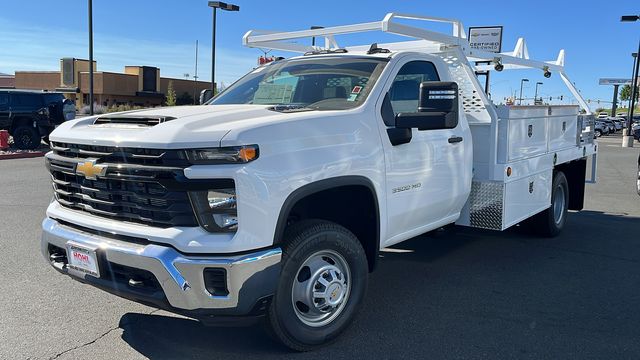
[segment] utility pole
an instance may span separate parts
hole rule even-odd
[[[93,55],[93,35],[92,12],[92,0],[88,0],[88,16],[89,38],[89,97],[90,115],[94,115],[94,86]]]

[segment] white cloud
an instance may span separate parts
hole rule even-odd
[[[19,23],[0,17],[0,72],[10,73],[23,70],[35,70],[52,71],[59,70],[59,59],[65,57],[88,58],[88,44],[86,33],[60,28],[44,28],[28,24]],[[118,37],[103,33],[94,33],[94,58],[100,71],[122,72],[125,65],[144,65],[160,67],[162,76],[182,78],[184,73],[194,74],[195,52],[195,43],[155,41]],[[229,84],[245,74],[255,66],[257,55],[255,51],[250,49],[234,50],[216,47],[216,80]],[[201,80],[210,80],[211,48],[201,41],[199,46],[198,75]]]

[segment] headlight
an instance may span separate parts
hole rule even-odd
[[[247,163],[256,159],[259,157],[259,149],[257,145],[248,145],[244,146],[200,149],[186,149],[187,157],[192,164],[222,164]]]
[[[194,191],[189,193],[192,202],[200,225],[209,232],[233,232],[237,231],[238,225],[238,220],[235,188],[225,188],[223,189],[212,189],[205,191]]]

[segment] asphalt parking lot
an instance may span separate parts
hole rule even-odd
[[[50,183],[41,158],[0,161],[0,261],[3,265],[0,278],[0,359],[73,359],[272,358],[463,358],[554,358],[558,359],[577,358],[640,358],[640,198],[635,192],[636,161],[639,149],[620,148],[620,137],[600,138],[599,184],[587,185],[586,210],[571,215],[564,233],[556,239],[535,238],[516,231],[500,233],[459,228],[455,233],[438,233],[414,239],[384,253],[378,270],[371,275],[367,301],[359,319],[336,343],[313,353],[294,354],[266,337],[261,328],[205,328],[197,322],[115,297],[58,274],[41,257],[39,249],[40,224],[52,195]]]

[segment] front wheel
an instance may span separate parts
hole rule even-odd
[[[368,267],[365,253],[358,239],[349,231],[343,227],[331,222],[319,220],[306,220],[292,226],[285,236],[285,243],[283,247],[283,259],[281,275],[276,292],[267,312],[266,323],[268,331],[289,348],[299,351],[308,351],[334,340],[352,323],[365,295],[368,279]]]
[[[602,136],[602,131],[598,129],[596,129],[595,132],[595,137],[598,138]]]

